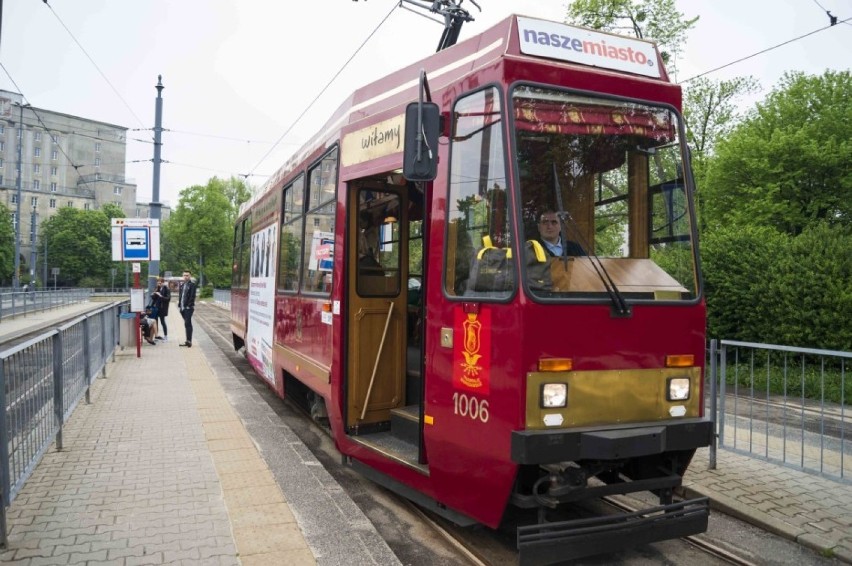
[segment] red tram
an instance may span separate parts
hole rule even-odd
[[[515,517],[521,561],[541,564],[704,531],[709,513],[706,500],[674,502],[673,495],[696,449],[710,444],[713,423],[704,415],[705,304],[702,295],[693,206],[693,186],[680,110],[682,89],[669,80],[654,43],[513,15],[484,32],[352,93],[315,137],[271,178],[261,193],[243,207],[235,228],[231,326],[236,349],[244,347],[250,363],[280,397],[289,397],[328,423],[344,460],[381,484],[460,524],[480,523],[495,528]],[[583,499],[643,491],[656,493],[660,506],[624,517],[566,520],[562,510]]]

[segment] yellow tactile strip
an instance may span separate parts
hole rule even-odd
[[[228,511],[234,538],[240,560],[245,565],[285,564],[292,565],[315,565],[316,561],[279,487],[244,426],[236,414],[199,348],[183,350],[191,386],[195,395],[209,449],[222,487],[225,504]]]

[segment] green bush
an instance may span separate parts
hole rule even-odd
[[[769,228],[723,228],[704,235],[702,241],[703,269],[708,310],[708,336],[717,338],[846,351],[852,351],[852,236],[850,229],[820,224],[806,230],[796,237],[786,235]]]
[[[708,335],[714,338],[761,342],[766,338],[766,324],[770,303],[774,300],[769,291],[769,272],[786,245],[788,237],[772,229],[751,227],[743,229],[717,229],[702,238],[703,271],[708,313]]]
[[[770,336],[775,343],[807,347],[846,351],[852,350],[852,230],[829,226],[823,223],[807,229],[790,241],[785,254],[775,263],[770,289],[776,299]]]

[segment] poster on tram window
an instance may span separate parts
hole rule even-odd
[[[311,252],[308,269],[314,271],[332,271],[333,267],[334,234],[330,232],[315,231],[313,235],[311,247]]]
[[[277,225],[273,224],[262,229],[252,235],[250,262],[250,286],[248,312],[247,345],[248,360],[258,373],[274,385],[275,379],[272,359],[273,325],[275,302],[275,273],[277,237]]]

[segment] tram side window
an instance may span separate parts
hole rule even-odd
[[[445,259],[445,290],[449,296],[494,299],[506,298],[513,292],[516,277],[511,249],[514,241],[510,221],[502,129],[501,102],[497,88],[487,88],[460,99],[454,109],[447,225],[447,247]]]
[[[299,286],[299,276],[301,268],[302,248],[302,228],[304,205],[304,176],[300,176],[292,183],[284,188],[282,202],[282,222],[279,246],[280,253],[278,283],[278,289],[286,291],[297,291]]]
[[[250,218],[246,218],[241,225],[241,232],[240,236],[241,240],[239,252],[239,262],[238,273],[239,285],[244,288],[248,286],[249,280],[250,263],[251,241],[251,222]]]
[[[651,168],[649,193],[650,197],[650,210],[649,235],[650,257],[686,289],[690,298],[697,295],[697,278],[691,252],[691,218],[689,212],[689,199],[683,177],[683,168],[679,153],[680,148],[675,145],[669,145],[659,148],[654,158],[655,167]]]
[[[241,252],[242,224],[241,222],[235,225],[234,230],[234,236],[232,248],[232,282],[231,284],[232,288],[238,288],[241,286],[239,265]]]
[[[335,223],[338,150],[336,148],[330,152],[316,165],[309,170],[308,179],[308,211],[305,216],[303,264],[304,276],[302,282],[303,292],[330,294],[332,286],[334,251],[334,231]]]

